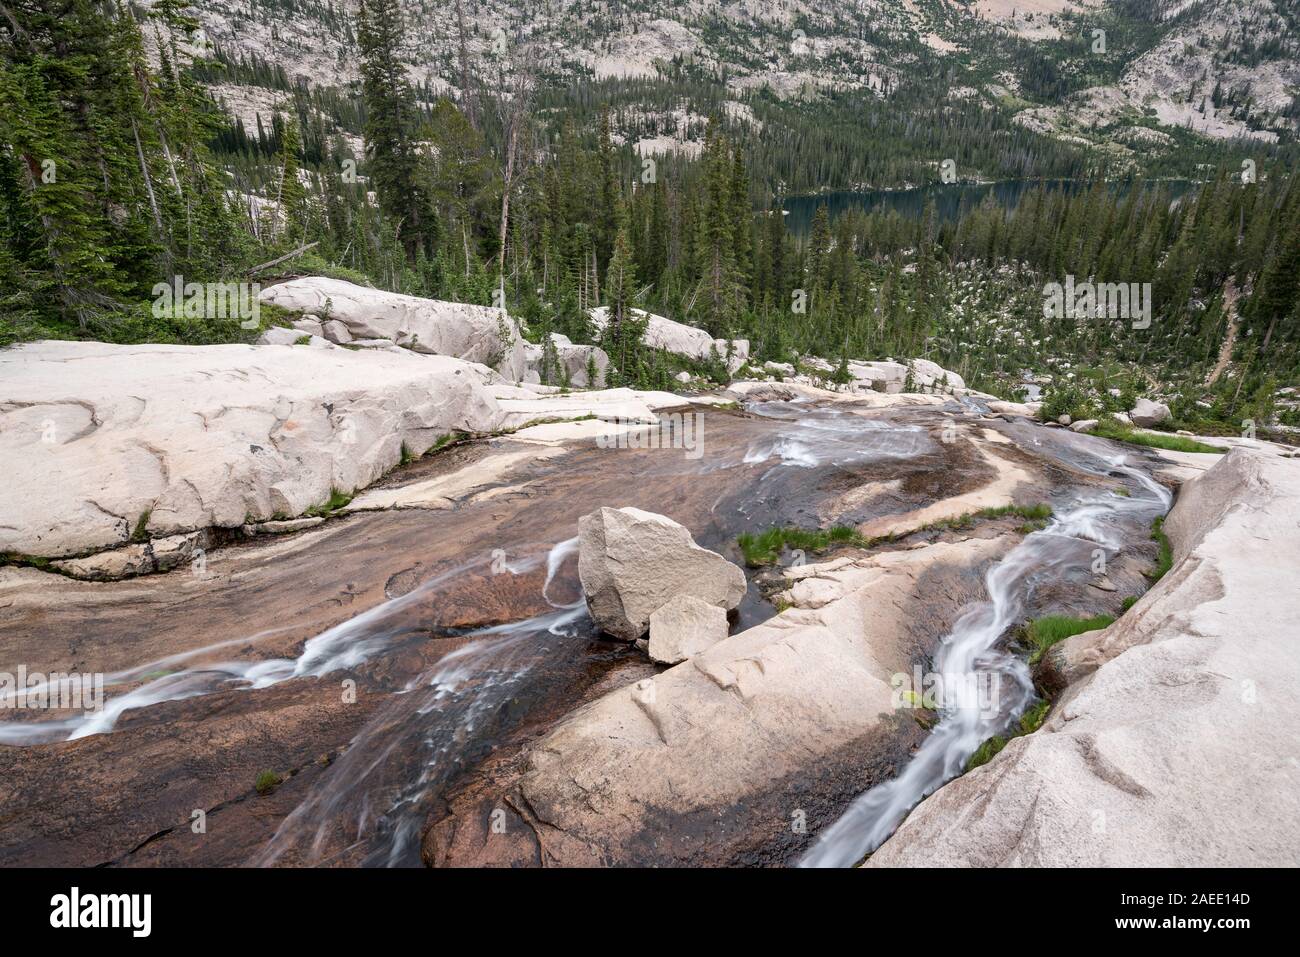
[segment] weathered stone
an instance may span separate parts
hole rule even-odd
[[[664,516],[630,507],[618,509],[605,507],[580,518],[579,575],[592,618],[604,631],[626,640],[635,640],[647,632],[652,614],[677,595],[688,595],[729,610],[737,607],[747,587],[743,571],[718,554],[696,545],[687,529]]]
[[[749,354],[749,340],[715,340],[706,331],[657,315],[635,310],[641,316],[647,319],[645,342],[648,346],[701,361],[707,360],[715,356],[726,364],[729,372],[734,372],[747,362]],[[598,330],[603,330],[608,323],[608,307],[598,307],[590,312],[591,319]]]
[[[1076,421],[1070,424],[1071,430],[1077,433],[1087,434],[1093,432],[1099,424],[1099,420],[1095,419],[1085,419]]]
[[[373,289],[326,277],[303,277],[262,289],[259,299],[291,310],[302,311],[344,323],[354,340],[387,340],[421,354],[452,356],[496,367],[513,382],[522,379],[526,371],[524,344],[515,322],[500,308],[439,301]]]
[[[1168,405],[1141,398],[1136,401],[1134,408],[1127,414],[1133,425],[1140,427],[1151,427],[1167,420],[1172,416]]]
[[[451,431],[486,432],[499,429],[504,415],[481,381],[491,371],[443,356],[405,357],[374,351],[224,345],[204,346],[138,345],[46,341],[0,350],[0,460],[7,464],[0,491],[0,551],[54,559],[127,544],[137,532],[156,538],[212,527],[237,528],[248,522],[297,515],[329,499],[333,488],[348,492],[368,486],[400,461],[402,447],[424,449]]]
[[[322,335],[329,341],[338,344],[346,344],[353,342],[353,337],[346,324],[338,320],[329,320],[322,323]]]
[[[677,595],[650,615],[648,653],[652,660],[666,664],[676,664],[693,657],[727,637],[728,629],[726,610],[688,595]]]

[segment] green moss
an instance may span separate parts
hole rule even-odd
[[[1129,596],[1124,599],[1121,607],[1123,612],[1127,612],[1139,600],[1140,596]]]
[[[1060,615],[1044,616],[1030,623],[1024,630],[1024,637],[1033,650],[1029,659],[1031,665],[1038,662],[1050,647],[1076,634],[1107,627],[1115,620],[1113,616],[1100,615],[1089,618],[1077,618]]]
[[[283,779],[277,772],[270,770],[263,770],[257,776],[255,783],[255,789],[259,795],[266,795],[270,793],[281,783]]]

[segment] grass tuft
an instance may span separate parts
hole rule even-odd
[[[737,542],[744,556],[747,565],[754,567],[776,564],[783,549],[787,548],[813,552],[823,552],[833,545],[844,544],[867,548],[874,543],[849,526],[836,526],[826,530],[816,529],[811,530],[788,526],[776,526],[757,534],[746,533],[738,536]]]
[[[1025,639],[1033,649],[1028,664],[1036,664],[1052,646],[1076,634],[1107,627],[1115,620],[1113,616],[1099,615],[1089,618],[1077,618],[1060,615],[1051,615],[1032,621],[1024,630]]]
[[[282,783],[283,779],[277,772],[270,770],[263,770],[257,776],[255,783],[255,789],[259,795],[266,795],[272,792],[278,785]]]
[[[1151,539],[1157,542],[1159,546],[1159,550],[1156,567],[1150,572],[1146,573],[1153,583],[1159,581],[1172,567],[1173,560],[1172,545],[1163,530],[1164,516],[1156,518],[1152,524]]]

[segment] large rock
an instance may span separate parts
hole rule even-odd
[[[372,483],[400,461],[403,446],[418,454],[451,431],[486,432],[499,429],[504,414],[483,383],[495,376],[489,369],[449,358],[285,346],[214,345],[208,346],[135,345],[46,341],[0,350],[0,459],[6,466],[0,489],[0,552],[57,558],[126,545],[133,539],[166,537],[211,527],[239,527],[249,522],[296,516],[330,498],[332,489],[349,492]],[[146,567],[158,558],[142,554],[122,567]]]
[[[552,333],[550,338],[554,348],[555,361],[558,367],[550,372],[553,380],[558,376],[565,384],[577,388],[603,388],[610,359],[602,348],[592,345],[575,345],[564,334]],[[540,383],[544,356],[544,346],[530,343],[525,346],[527,366],[525,381],[532,383]],[[594,382],[589,374],[589,366],[594,366],[595,374]]]
[[[259,295],[260,300],[297,312],[309,313],[324,320],[326,337],[338,341],[388,340],[418,353],[456,357],[494,367],[513,382],[523,379],[527,371],[524,343],[516,324],[502,309],[470,304],[440,301],[378,290],[327,277],[303,277],[265,288]],[[329,321],[343,322],[352,340],[330,331]]]
[[[852,380],[849,386],[851,391],[872,391],[890,394],[904,393],[910,375],[913,392],[951,393],[966,388],[961,376],[925,359],[915,359],[906,364],[890,360],[876,361],[851,360],[846,364]]]
[[[648,318],[644,341],[649,346],[699,361],[707,360],[715,355],[726,364],[729,372],[733,373],[748,361],[750,344],[748,340],[735,340],[715,339],[705,331],[664,317],[634,309],[639,315]],[[597,307],[589,313],[597,330],[603,330],[608,323],[608,307]]]
[[[1141,427],[1152,427],[1171,418],[1171,412],[1167,405],[1142,398],[1136,401],[1134,408],[1127,414],[1133,425]]]
[[[1185,487],[1164,525],[1174,547],[1175,565],[1140,602],[1100,635],[1081,636],[1064,673],[1083,676],[1064,691],[1040,731],[1013,740],[988,764],[950,783],[923,802],[871,859],[869,865],[1199,867],[1294,866],[1300,855],[1300,651],[1295,623],[1300,617],[1300,589],[1289,586],[1300,573],[1300,472],[1293,462],[1238,448]]]
[[[648,632],[651,615],[677,595],[688,595],[729,610],[737,607],[747,588],[743,570],[716,553],[698,546],[687,529],[665,516],[629,507],[616,509],[604,507],[580,518],[579,575],[592,619],[608,633],[627,640],[636,640]]]
[[[728,629],[727,615],[724,609],[688,595],[677,595],[650,615],[648,653],[652,660],[666,664],[676,664],[693,657],[727,637]]]

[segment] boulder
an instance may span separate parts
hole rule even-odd
[[[1070,424],[1071,430],[1077,433],[1088,434],[1094,431],[1099,424],[1099,420],[1095,419],[1085,419],[1076,421]]]
[[[327,320],[321,324],[323,337],[332,343],[341,344],[347,344],[353,342],[353,337],[346,324],[338,320]]]
[[[602,348],[592,345],[575,345],[567,337],[553,332],[551,336],[555,358],[559,365],[559,373],[570,387],[597,389],[604,387],[609,358]],[[525,347],[527,370],[525,381],[540,384],[544,352],[542,345],[528,343]],[[595,364],[596,380],[591,382],[588,373],[589,364]]]
[[[500,429],[504,414],[483,383],[492,371],[451,358],[400,356],[384,352],[238,345],[186,346],[43,341],[0,350],[0,461],[5,462],[5,480],[0,486],[0,552],[59,559],[127,545],[136,537],[160,538],[212,527],[238,528],[247,523],[296,516],[329,499],[333,489],[349,492],[371,484],[400,461],[403,445],[419,454],[450,432],[490,432]]]
[[[652,613],[649,622],[648,654],[652,660],[669,665],[680,663],[706,650],[727,637],[728,631],[727,613],[723,608],[684,594],[673,598]]]
[[[1128,612],[1101,633],[1077,636],[1059,652],[1067,685],[1039,731],[1013,740],[987,764],[953,781],[926,799],[870,858],[868,866],[1229,867],[1293,866],[1300,856],[1300,789],[1296,789],[1296,741],[1300,741],[1300,660],[1295,623],[1300,614],[1300,589],[1279,586],[1300,574],[1300,474],[1291,461],[1238,447],[1186,485],[1164,524],[1174,550],[1174,567]]]
[[[715,355],[727,365],[728,371],[733,373],[747,362],[749,354],[749,340],[716,340],[705,331],[670,319],[640,310],[633,310],[648,321],[644,342],[649,346],[699,361],[705,361]],[[608,307],[597,307],[589,313],[597,330],[603,330],[608,323]]]
[[[687,529],[667,517],[631,507],[617,508],[603,507],[580,518],[579,575],[592,619],[606,632],[629,641],[643,637],[650,627],[650,616],[675,596],[687,595],[728,610],[737,608],[748,584],[742,570],[718,554],[698,546]]]
[[[1145,399],[1137,399],[1134,408],[1127,414],[1133,425],[1140,427],[1151,427],[1167,420],[1171,417],[1170,409],[1164,404]]]
[[[324,319],[343,323],[354,340],[387,340],[422,354],[450,356],[492,366],[514,382],[522,379],[527,371],[523,341],[516,324],[501,308],[441,301],[378,290],[327,277],[303,277],[263,288],[258,298],[289,310],[313,314]]]

